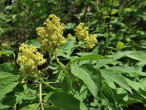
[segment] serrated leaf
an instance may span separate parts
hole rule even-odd
[[[125,56],[127,56],[127,57],[140,61],[145,62],[146,65],[146,51],[134,51],[129,54]]]
[[[95,69],[92,64],[83,64],[81,67],[88,73],[94,82],[96,86],[97,87],[94,87],[98,89],[98,93],[101,91],[102,87],[102,81],[101,74],[99,70],[100,69]]]
[[[127,82],[126,83],[126,79],[121,75],[121,73],[106,69],[102,69],[101,71],[102,75],[104,78],[106,80],[110,82],[115,82],[116,83],[127,90],[131,92],[131,90]]]
[[[108,55],[108,57],[110,57],[114,59],[115,60],[119,59],[133,52],[131,51],[125,51],[123,52],[119,52],[115,53],[112,55]]]
[[[74,94],[74,96],[78,99],[83,102],[86,97],[87,97],[88,93],[87,87],[83,85],[80,89],[78,93]]]
[[[86,71],[82,68],[80,67],[76,64],[72,64],[71,66],[71,70],[72,74],[73,74],[77,77],[81,79],[84,83],[86,86],[87,84],[87,86],[89,90],[93,95],[95,97],[97,97],[99,89],[98,91],[98,89],[96,85],[87,71]]]
[[[35,40],[27,40],[25,43],[28,45],[32,45],[36,47],[36,48],[40,48],[41,46],[41,44],[34,39]]]
[[[0,110],[6,110],[11,106],[7,105],[4,105],[0,103]]]
[[[38,103],[35,103],[24,107],[21,109],[19,110],[37,110],[37,109],[39,105]]]
[[[121,72],[132,74],[143,75],[141,76],[146,76],[146,73],[142,72],[143,71],[138,71],[136,68],[127,66],[115,66],[113,67],[107,67],[107,69],[116,71]]]
[[[71,64],[79,61],[86,60],[97,60],[104,59],[106,57],[100,56],[102,55],[90,54],[92,55],[88,55],[82,56],[73,60],[68,64]],[[108,58],[106,58],[106,59],[107,59]]]
[[[70,55],[67,55],[63,52],[57,52],[57,56],[61,56],[67,59],[70,59],[71,58]]]
[[[81,52],[75,54],[78,54],[76,55],[83,56],[88,55],[92,55],[93,53]]]
[[[0,79],[5,78],[10,76],[14,76],[10,73],[6,72],[1,71],[3,72],[0,72]]]
[[[70,56],[73,50],[73,48],[75,44],[74,45],[75,40],[73,39],[67,39],[67,42],[61,46],[60,50],[66,52],[68,57],[69,56]]]
[[[146,89],[143,84],[143,83],[130,80],[131,79],[126,78],[127,83],[135,90],[143,97],[146,99]]]
[[[49,99],[53,104],[55,106],[62,109],[63,110],[87,110],[86,106],[81,102],[77,99],[75,98],[71,95],[69,95],[63,92],[56,92],[52,93],[52,94],[49,98]]]
[[[14,74],[18,74],[19,70],[19,68],[15,65],[11,63],[3,63],[5,64],[0,64],[0,73],[1,71],[8,72]]]
[[[108,98],[108,100],[114,104],[115,103],[115,99],[113,95],[113,93],[110,87],[104,82],[103,83],[103,92],[104,94],[103,95]]]
[[[119,58],[126,56],[124,57],[128,57],[139,61],[146,62],[146,51],[125,51],[123,52],[119,52],[112,54],[114,55],[111,55],[107,56],[110,57],[114,59],[114,60],[121,59]]]
[[[25,90],[21,84],[20,84],[18,85],[14,88],[12,92],[9,93],[3,98],[2,103],[6,105],[15,106],[13,105],[20,103],[18,104],[23,103],[24,100],[30,101],[28,100],[33,100],[37,97],[35,95],[31,95],[27,92],[29,91],[26,91],[26,88]],[[33,94],[32,91],[31,94]]]
[[[65,93],[70,93],[70,92],[72,89],[71,81],[69,77],[68,76],[64,76],[64,77],[60,85],[61,85],[61,87]]]
[[[106,65],[107,64],[108,64],[114,60],[111,59],[103,59],[99,60],[99,62],[94,66],[97,68],[99,68]]]
[[[0,79],[0,90],[1,96],[0,97],[1,97],[10,92],[11,92],[18,83],[18,80],[20,76],[18,75],[14,75],[12,76],[11,76]]]

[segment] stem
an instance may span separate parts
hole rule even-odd
[[[41,80],[40,85],[42,83],[46,85],[48,87],[50,88],[48,89],[55,91],[53,90],[57,89],[48,84],[42,79]]]
[[[65,65],[62,64],[59,60],[56,54],[56,51],[55,53],[55,57],[57,62],[63,71],[67,74],[67,71],[65,69]]]
[[[76,47],[80,47],[85,49],[86,47],[80,45],[76,45]]]
[[[71,83],[70,78],[67,70],[66,69],[65,65],[60,62],[56,54],[56,53],[55,51],[55,56],[56,60],[60,67],[64,72],[66,76],[67,80],[68,79],[70,86],[72,86],[72,81]],[[72,91],[73,91],[73,90],[72,89]]]
[[[100,0],[96,0],[97,10],[98,13],[99,11],[99,6]]]
[[[48,84],[47,85],[47,81],[46,83],[42,78],[38,77],[36,77],[40,82],[38,83],[42,84],[42,83],[48,87],[49,89],[53,91],[57,89],[57,88],[54,87]]]
[[[42,84],[41,81],[39,85],[41,86],[39,86],[40,96],[40,102],[42,110],[44,110],[42,100]]]
[[[60,84],[60,82],[45,82],[48,84]],[[36,81],[32,83],[38,84],[41,82]]]

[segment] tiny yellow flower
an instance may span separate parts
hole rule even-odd
[[[97,38],[96,40],[97,36],[95,35],[90,35],[90,37],[88,41],[86,43],[86,47],[90,49],[94,47],[96,42],[97,42]]]
[[[89,34],[88,29],[87,27],[84,27],[84,23],[80,23],[74,30],[75,30],[75,35],[78,39],[80,41],[88,41],[89,39],[88,32]]]
[[[47,51],[53,54],[55,51],[59,50],[60,46],[66,42],[66,40],[63,36],[63,30],[65,29],[65,25],[62,23],[60,23],[60,18],[56,16],[53,14],[51,15],[50,15],[48,19],[44,22],[44,27],[39,27],[36,29],[37,33],[37,34],[39,37],[37,39],[41,44],[42,45],[41,48],[40,48],[43,53],[45,53]]]
[[[17,62],[19,65],[23,65],[22,72],[25,77],[25,75],[30,76],[37,76],[41,73],[40,72],[37,67],[40,65],[44,64],[46,61],[46,59],[44,59],[42,54],[37,51],[36,47],[31,45],[29,46],[26,44],[22,43],[19,48],[20,53],[21,51],[19,58],[18,56]]]

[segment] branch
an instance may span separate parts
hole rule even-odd
[[[32,84],[40,84],[40,82],[38,81],[27,80],[27,83]],[[60,82],[46,82],[44,83],[51,84],[60,84]]]

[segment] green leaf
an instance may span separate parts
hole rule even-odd
[[[37,110],[37,109],[39,105],[38,103],[35,103],[24,107],[21,109],[19,110]]]
[[[19,70],[19,69],[15,64],[9,63],[3,63],[5,64],[0,64],[0,71],[8,72],[14,74],[18,74]]]
[[[146,73],[142,72],[143,71],[138,71],[137,68],[126,66],[115,66],[111,67],[107,67],[108,70],[114,70],[114,71],[126,73],[139,75],[146,76]]]
[[[52,93],[50,97],[49,96],[49,100],[53,103],[53,105],[63,110],[87,110],[86,106],[81,102],[77,99],[75,98],[71,95],[69,95],[63,92],[56,92]]]
[[[65,93],[70,93],[72,90],[72,86],[70,78],[69,78],[66,74],[61,82],[61,87]]]
[[[127,83],[135,90],[143,97],[146,99],[146,87],[143,86],[145,85],[141,82],[138,82],[130,80],[131,79],[126,78]],[[146,83],[146,80],[145,81]]]
[[[70,59],[71,58],[70,55],[66,55],[66,53],[62,52],[58,51],[60,52],[57,52],[57,56],[59,56],[63,57],[67,59]],[[54,56],[54,58],[55,58],[55,57]]]
[[[21,76],[17,75],[14,74],[18,74],[19,70],[14,64],[10,63],[3,63],[5,64],[1,64],[0,67],[0,89],[1,97],[2,97],[6,94],[12,91],[14,87],[18,84],[18,81],[20,77]]]
[[[108,85],[108,83],[107,85],[104,81],[103,84],[103,90],[102,90],[104,94],[101,94],[108,99],[112,104],[113,102],[113,104],[116,108],[116,106],[115,102],[116,104],[115,98],[113,94],[112,90]]]
[[[54,106],[48,106],[43,109],[47,110],[61,110],[61,109]]]
[[[66,28],[67,29],[73,29],[74,28],[76,24],[74,23],[67,23]]]
[[[17,97],[16,97],[14,92],[11,92],[7,94],[2,100],[2,104],[6,105],[13,106],[21,101],[21,99],[19,102],[15,100],[17,100]],[[13,91],[14,91],[14,90],[13,89]]]
[[[12,76],[11,76],[0,79],[0,90],[1,96],[0,97],[1,97],[10,92],[11,92],[18,83],[18,80],[20,76],[18,75],[14,75]]]
[[[126,51],[124,52],[119,52],[112,54],[114,55],[111,55],[107,56],[110,57],[114,59],[115,60],[120,59],[122,57],[128,57],[139,61],[146,62],[146,51]]]
[[[110,63],[114,60],[110,59],[103,59],[99,60],[99,62],[94,66],[97,68],[99,68],[105,66],[105,65]]]
[[[119,59],[133,52],[131,51],[126,51],[124,52],[119,52],[112,54],[114,55],[111,55],[107,56],[110,57],[114,59],[115,60]]]
[[[32,45],[36,47],[36,48],[40,48],[41,46],[41,44],[34,39],[35,40],[27,40],[25,43],[28,45]]]
[[[66,54],[67,52],[67,56],[70,56],[73,51],[73,48],[75,44],[74,42],[76,41],[73,39],[67,39],[67,42],[61,46],[60,51],[64,51]]]
[[[13,76],[11,73],[5,72],[1,71],[3,72],[0,72],[0,79],[8,77]]]
[[[88,91],[87,87],[83,85],[78,92],[79,93],[74,94],[75,98],[76,98],[81,101],[83,102],[87,96],[88,95]]]
[[[99,89],[98,91],[98,88],[95,83],[92,79],[92,78],[88,72],[82,68],[80,67],[76,64],[72,64],[71,66],[71,70],[72,74],[73,74],[77,77],[81,79],[84,83],[86,86],[87,84],[87,86],[89,90],[93,95],[95,97],[97,97]],[[96,71],[94,70],[90,72]]]
[[[131,92],[131,90],[127,82],[126,83],[126,79],[121,75],[121,73],[106,69],[102,69],[101,71],[102,75],[104,78],[106,80],[110,82],[115,82],[116,83],[127,90]]]
[[[88,55],[92,55],[94,53],[83,52],[82,52],[75,53],[79,56],[83,56]]]
[[[0,103],[0,110],[6,110],[11,106],[5,105],[4,105]]]
[[[101,74],[99,70],[100,69],[95,69],[92,64],[83,64],[81,67],[88,73],[94,82],[96,86],[97,87],[94,87],[98,89],[98,93],[101,91],[102,87],[102,81]]]
[[[125,46],[123,42],[119,41],[118,40],[118,44],[117,42],[116,48],[118,51],[122,49],[128,47],[126,46]]]
[[[14,54],[14,50],[12,49],[6,49],[1,51],[0,50],[0,55],[7,54],[5,55],[10,55]]]
[[[102,55],[90,54],[92,55],[88,55],[82,56],[73,60],[68,64],[71,64],[79,61],[86,60],[97,60],[104,59],[106,57],[100,56]],[[106,59],[107,59],[108,58],[106,58]]]
[[[145,62],[146,65],[146,51],[134,51],[129,54],[125,56],[127,56],[127,57],[140,61]]]

